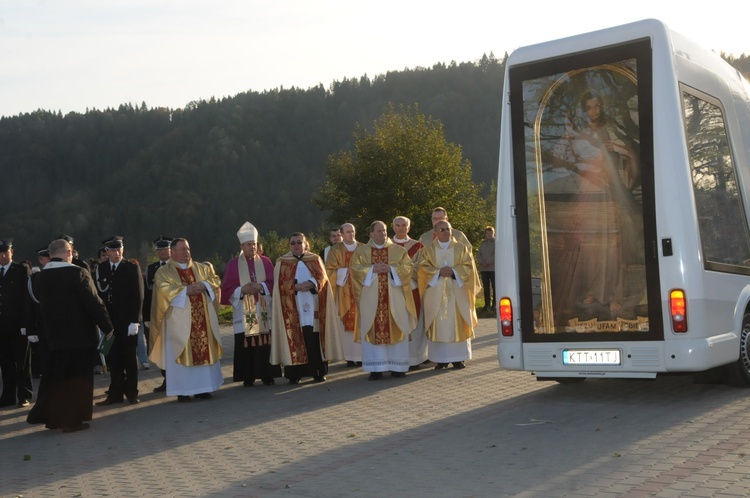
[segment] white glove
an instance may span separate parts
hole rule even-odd
[[[30,344],[31,343],[36,343],[40,340],[39,339],[37,335],[29,335],[27,338]]]
[[[26,336],[27,333],[26,328],[21,328],[20,331],[22,336]]]
[[[128,328],[128,336],[134,336],[138,334],[139,327],[139,323],[131,323]]]

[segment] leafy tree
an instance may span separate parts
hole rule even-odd
[[[339,152],[328,157],[326,168],[326,180],[312,200],[319,206],[330,213],[330,219],[335,223],[351,222],[362,230],[375,220],[384,220],[388,225],[395,216],[402,215],[412,218],[412,233],[415,237],[431,228],[431,211],[436,206],[443,206],[448,210],[450,219],[457,228],[470,233],[480,233],[482,227],[490,221],[487,217],[487,202],[478,194],[484,185],[472,182],[470,161],[463,159],[461,147],[446,140],[442,123],[420,112],[419,107],[388,104],[383,113],[374,123],[372,132],[356,127],[354,134],[354,150]]]

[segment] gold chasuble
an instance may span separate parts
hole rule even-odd
[[[377,247],[372,240],[356,249],[350,267],[350,276],[358,303],[360,326],[355,330],[354,341],[361,342],[363,335],[365,341],[374,345],[390,345],[403,341],[416,326],[417,314],[411,288],[411,278],[413,263],[407,251],[399,245],[393,243],[389,238],[381,249]],[[391,272],[395,270],[401,282],[400,287],[395,288],[391,286],[389,273],[371,274],[372,282],[368,287],[364,284],[370,270],[377,263],[387,263],[391,268]]]
[[[270,361],[272,364],[297,365],[308,363],[308,355],[303,336],[297,305],[295,287],[298,261],[290,252],[277,259],[274,271],[274,289],[272,293],[272,333]],[[329,361],[343,359],[343,353],[339,339],[338,320],[335,319],[336,309],[331,290],[321,259],[315,254],[305,252],[301,260],[315,280],[318,289],[315,298],[315,317],[313,331],[319,332],[323,359]]]
[[[327,274],[337,306],[339,315],[344,326],[344,331],[350,332],[358,329],[358,323],[359,315],[353,290],[351,276],[347,280],[344,286],[337,286],[337,270],[344,268],[350,268],[351,259],[355,251],[348,251],[343,242],[332,246],[326,259],[325,265]],[[357,248],[362,247],[363,244],[357,242]]]
[[[211,365],[220,360],[223,353],[217,314],[220,289],[220,280],[210,265],[190,261],[187,268],[183,270],[172,260],[158,271],[155,277],[150,330],[152,349],[148,357],[162,369],[166,369],[166,362],[171,361],[186,366]],[[180,294],[188,284],[206,281],[211,286],[216,299],[211,301],[207,292],[187,297],[189,301],[189,314],[180,315],[179,310],[170,307],[172,300]],[[174,352],[179,355],[175,358],[166,358],[165,340],[170,341]],[[170,326],[165,338],[165,321],[169,318]]]
[[[447,248],[443,250],[437,239],[421,249],[418,266],[418,282],[420,294],[423,298],[424,321],[427,338],[434,342],[460,342],[474,337],[474,328],[478,322],[475,309],[475,297],[481,290],[481,285],[477,282],[476,269],[472,255],[468,247],[452,238]],[[435,286],[429,286],[430,282],[440,269],[445,266],[452,267],[457,277],[464,282],[460,287],[456,279],[439,277]]]

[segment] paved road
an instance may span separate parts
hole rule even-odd
[[[212,400],[182,404],[149,391],[161,382],[158,370],[141,371],[142,404],[96,408],[90,430],[68,434],[25,424],[26,408],[0,411],[0,496],[48,496],[81,497],[114,496],[235,497],[555,497],[559,496],[660,497],[748,496],[750,492],[749,391],[717,385],[695,385],[686,375],[648,380],[592,380],[571,386],[536,381],[530,373],[501,371],[497,366],[495,321],[481,320],[474,346],[475,357],[462,371],[422,369],[402,379],[388,378],[369,383],[365,374],[334,363],[327,383],[290,386],[280,379],[278,385],[247,388],[231,382],[231,331],[223,330],[225,384]],[[96,398],[101,399],[109,378],[100,375],[96,381]]]

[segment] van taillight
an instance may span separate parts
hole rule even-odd
[[[673,331],[682,333],[687,332],[687,310],[686,299],[684,291],[677,289],[670,291],[670,311],[672,327]]]
[[[513,318],[511,302],[509,298],[501,298],[499,302],[499,313],[498,315],[500,323],[500,327],[502,336],[509,337],[513,337]]]

